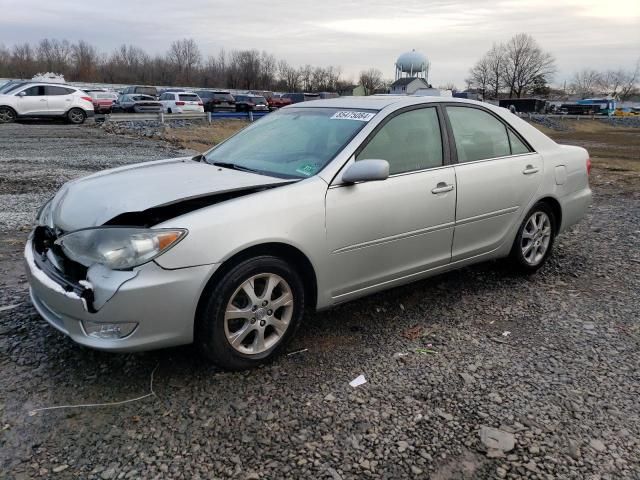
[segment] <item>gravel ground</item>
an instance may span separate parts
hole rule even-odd
[[[373,296],[309,317],[290,350],[308,349],[251,372],[225,374],[206,364],[188,347],[125,356],[82,349],[45,324],[29,305],[20,256],[25,232],[7,229],[0,244],[0,478],[122,478],[347,479],[364,478],[469,479],[504,478],[613,480],[640,478],[640,256],[640,195],[603,181],[597,184],[592,208],[583,223],[558,239],[554,256],[540,273],[527,279],[513,274],[499,262],[486,263]],[[2,150],[2,179],[9,164],[13,189],[44,197],[66,177],[132,157],[170,155],[160,144],[104,136],[99,130],[82,131],[83,140],[66,140],[78,134],[67,127],[52,131],[39,125],[1,127],[0,142],[19,133],[30,141],[17,141]],[[37,408],[68,404],[113,402],[149,394],[153,377],[153,394],[137,401],[116,406],[30,412]],[[362,373],[368,382],[354,389],[348,383]],[[30,172],[24,183],[14,181],[24,168]],[[33,148],[40,137],[49,147]],[[3,186],[3,209],[10,190]],[[31,175],[37,171],[46,173],[41,180]],[[17,157],[24,167],[12,169]]]

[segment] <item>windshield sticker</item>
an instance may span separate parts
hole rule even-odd
[[[306,176],[312,176],[318,169],[319,165],[317,164],[304,164],[297,168],[296,172]]]
[[[351,120],[355,120],[367,122],[372,119],[375,115],[375,113],[368,112],[348,111],[339,111],[334,114],[331,118],[332,119]]]

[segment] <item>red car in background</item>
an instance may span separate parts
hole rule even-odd
[[[292,104],[292,99],[283,97],[282,94],[274,94],[269,98],[267,98],[270,110],[281,108]]]
[[[99,113],[110,114],[113,109],[113,103],[118,99],[118,95],[114,93],[102,91],[88,91],[87,94],[91,97],[94,108],[95,113]]]

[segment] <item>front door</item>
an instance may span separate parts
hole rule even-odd
[[[356,153],[355,161],[367,159],[384,159],[390,163],[390,176],[386,180],[347,185],[338,180],[328,188],[326,199],[326,228],[329,260],[335,288],[331,293],[335,301],[342,301],[410,277],[415,277],[428,269],[447,264],[450,260],[454,225],[456,192],[454,167],[445,163],[440,124],[440,116],[436,107],[419,107],[392,116],[373,133]]]
[[[19,115],[48,115],[48,104],[44,86],[32,86],[19,93],[24,92],[25,95],[18,95],[18,101],[17,106]]]
[[[500,247],[538,189],[541,181],[544,164],[540,155],[532,150],[513,130],[492,114],[481,108],[466,106],[447,106],[446,109],[455,142],[458,162],[455,168],[458,189],[455,233],[452,251],[452,262],[490,252]]]

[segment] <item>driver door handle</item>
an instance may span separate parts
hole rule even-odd
[[[434,189],[431,190],[431,193],[434,194],[445,193],[453,190],[455,186],[451,185],[450,185],[445,182],[439,182]]]
[[[522,173],[526,175],[537,173],[539,170],[540,169],[531,165],[527,165],[523,171]]]

